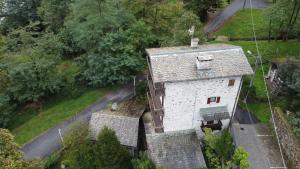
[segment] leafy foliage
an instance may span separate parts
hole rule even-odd
[[[157,44],[161,46],[185,45],[190,43],[190,37],[187,31],[193,24],[196,28],[195,36],[203,40],[202,26],[197,15],[193,13],[193,11],[186,9],[184,4],[182,0],[176,1],[170,0],[160,1],[138,0],[134,2],[129,0],[125,0],[125,5],[137,18],[142,20],[151,27],[152,32],[155,37]]]
[[[235,151],[233,155],[233,163],[238,166],[239,166],[240,169],[245,169],[250,167],[250,163],[248,162],[249,154],[246,150],[241,147],[238,147]]]
[[[95,150],[96,156],[96,168],[99,169],[118,169],[123,168],[121,169],[126,169],[130,168],[131,164],[130,161],[130,157],[128,153],[126,148],[122,146],[116,136],[114,131],[106,127],[102,129],[97,138]]]
[[[63,27],[65,18],[66,18],[70,11],[69,6],[71,2],[71,0],[42,0],[41,3],[40,7],[38,9],[38,13],[39,15],[42,19],[44,24],[47,25],[47,29],[56,33]]]
[[[298,0],[291,1],[289,0],[277,0],[275,4],[270,8],[268,9],[267,14],[267,18],[269,21],[269,28],[270,34],[272,34],[275,36],[282,36],[284,40],[287,40],[288,36],[292,34],[295,34],[299,30],[300,22],[299,11],[300,13],[300,1]]]
[[[27,25],[30,21],[35,21],[39,20],[39,17],[37,13],[37,9],[40,4],[41,0],[3,0],[2,4],[3,2],[2,8],[0,12],[1,12],[2,17],[4,17],[3,21],[1,21],[1,25],[0,28],[3,33],[7,33],[8,32],[12,29]]]
[[[156,169],[154,162],[150,159],[149,158],[146,153],[142,152],[140,152],[139,157],[138,159],[134,159],[132,160],[133,168],[136,169]]]
[[[293,99],[291,106],[292,108],[296,109],[300,107],[299,99],[300,97],[300,74],[299,67],[295,64],[291,62],[287,62],[289,63],[282,64],[279,68],[279,76],[282,81],[282,92],[280,92],[284,95],[287,95]]]
[[[23,158],[23,156],[19,150],[19,146],[14,142],[14,138],[13,136],[8,130],[0,128],[0,150],[1,148],[0,155],[0,166],[5,168],[6,169],[42,169],[42,165],[40,161],[28,161]]]
[[[34,102],[39,101],[40,98],[56,93],[61,89],[62,85],[62,81],[56,72],[55,66],[55,62],[44,57],[32,57],[26,62],[18,64],[16,66],[8,68],[8,74],[12,83],[15,85],[8,87],[8,92],[12,95],[14,99],[20,102]]]
[[[0,128],[2,128],[7,127],[7,126],[10,122],[11,121],[13,116],[13,112],[15,109],[16,105],[12,103],[10,103],[10,98],[6,95],[0,93]]]
[[[208,162],[207,164],[208,168],[219,169],[230,168],[232,165],[232,160],[235,160],[236,164],[236,165],[243,166],[247,164],[247,158],[243,158],[247,155],[245,155],[245,150],[239,148],[234,151],[234,147],[232,138],[228,130],[225,130],[220,133],[220,135],[215,135],[213,134],[211,129],[206,128],[205,130],[204,145],[205,145],[204,150],[204,154]],[[235,152],[235,157],[232,156],[234,156],[234,152]]]
[[[84,169],[87,168],[91,168],[89,169],[95,168],[95,156],[93,151],[93,147],[92,143],[90,139],[90,135],[89,131],[88,126],[87,124],[77,124],[77,126],[74,126],[68,135],[65,139],[65,145],[66,149],[65,151],[64,160],[61,162],[68,168],[80,168]]]

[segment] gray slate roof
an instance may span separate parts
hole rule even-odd
[[[104,126],[106,126],[114,130],[115,131],[118,138],[122,145],[134,147],[137,147],[138,137],[139,122],[139,118],[128,117],[126,116],[122,116],[107,114],[104,112],[97,112],[92,114],[90,122],[90,127],[92,135],[92,138],[96,140],[97,136]]]
[[[194,80],[214,78],[233,76],[238,76],[254,74],[253,73],[252,69],[241,47],[231,45],[221,44],[211,44],[209,45],[202,45],[197,48],[182,47],[155,48],[146,50],[149,56],[150,60],[150,65],[152,72],[152,76],[154,83],[161,82],[169,82],[190,80]],[[206,56],[209,55],[213,59],[211,62],[211,69],[209,70],[197,71],[196,66],[196,58],[199,56]]]
[[[186,130],[184,131],[180,131],[172,132],[147,134],[146,137],[147,137],[148,151],[153,161],[158,165],[162,165],[166,168],[175,169],[196,169],[202,166],[206,166],[205,163],[201,148],[200,147],[200,142],[197,138],[195,130]]]

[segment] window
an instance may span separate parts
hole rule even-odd
[[[228,85],[229,86],[234,86],[235,82],[235,79],[230,79]]]
[[[220,97],[211,97],[207,99],[207,104],[214,103],[212,102],[219,103],[220,103]]]

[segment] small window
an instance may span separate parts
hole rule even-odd
[[[235,79],[230,79],[228,85],[229,86],[234,86],[235,82]]]
[[[209,99],[208,97],[207,104],[209,104],[215,102],[215,103],[219,103],[220,101],[220,97],[210,97]]]

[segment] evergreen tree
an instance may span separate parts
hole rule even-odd
[[[95,150],[96,157],[96,169],[127,169],[131,168],[130,157],[126,148],[121,145],[114,131],[106,127],[105,126],[99,134],[97,138]]]

